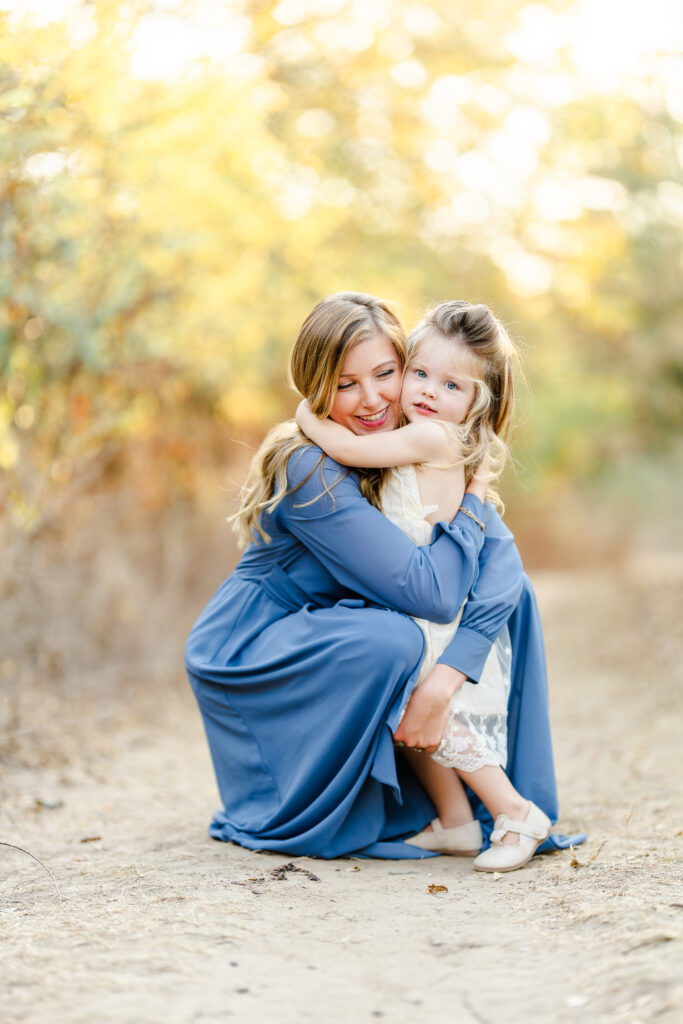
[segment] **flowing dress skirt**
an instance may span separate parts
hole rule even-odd
[[[233,840],[244,846],[326,857],[352,853],[400,858],[415,856],[415,849],[399,841],[421,829],[433,814],[431,802],[393,748],[392,733],[398,723],[400,710],[416,680],[423,652],[423,636],[409,617],[348,598],[327,608],[295,606],[300,596],[285,592],[289,586],[281,579],[281,593],[234,573],[217,592],[191,633],[186,655],[189,678],[202,713],[223,807],[215,813],[209,832],[216,839]]]

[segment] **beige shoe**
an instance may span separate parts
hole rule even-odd
[[[475,857],[481,848],[483,840],[481,828],[479,821],[475,820],[462,825],[444,829],[439,819],[435,818],[431,823],[432,831],[424,831],[404,841],[406,843],[428,851],[457,856]]]
[[[473,864],[475,870],[490,872],[505,872],[514,870],[527,864],[540,844],[547,838],[551,830],[551,820],[532,801],[525,822],[512,821],[505,813],[495,819],[494,830],[491,834],[491,846],[477,857]],[[501,841],[507,832],[519,833],[519,840],[518,844],[504,845]]]

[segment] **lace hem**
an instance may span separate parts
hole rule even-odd
[[[490,765],[504,768],[507,760],[507,714],[477,715],[451,709],[445,732],[438,749],[430,756],[439,764],[468,772],[473,772],[486,765]]]

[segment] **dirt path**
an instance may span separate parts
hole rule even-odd
[[[17,851],[0,847],[0,913],[4,1022],[153,1024],[213,1024],[230,1019],[264,1022],[445,1019],[482,1024],[530,1021],[671,1022],[683,1020],[681,850],[680,700],[676,686],[683,657],[680,633],[683,581],[681,566],[641,566],[610,575],[541,575],[536,580],[546,627],[562,814],[560,828],[588,830],[590,842],[576,851],[535,858],[526,870],[503,876],[478,875],[457,858],[412,862],[293,860],[295,870],[279,870],[289,859],[209,841],[204,830],[216,797],[199,718],[184,688],[172,691],[152,725],[144,706],[93,723],[92,734],[63,735],[69,758],[59,768],[30,768],[30,755],[2,765],[0,839],[25,847],[49,864],[62,890],[62,904],[41,866]],[[448,890],[429,894],[432,883]]]

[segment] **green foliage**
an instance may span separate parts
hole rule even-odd
[[[159,8],[138,0],[95,0],[46,25],[8,14],[0,22],[0,252],[0,362],[5,386],[0,398],[0,465],[7,473],[6,509],[24,527],[37,528],[46,500],[108,459],[115,444],[164,439],[159,458],[183,461],[188,452],[175,442],[201,418],[215,417],[215,429],[259,431],[292,408],[283,367],[302,317],[322,295],[350,287],[397,299],[408,325],[429,301],[454,295],[488,302],[509,322],[527,350],[531,399],[517,434],[516,458],[537,490],[575,477],[592,478],[614,461],[661,455],[680,426],[683,319],[679,286],[683,192],[680,182],[681,107],[672,96],[672,56],[653,77],[651,61],[615,72],[610,85],[598,63],[582,67],[572,26],[577,4],[520,6],[511,0],[485,0],[474,19],[470,6],[439,0],[432,4],[272,3],[255,0],[218,6],[244,44],[223,61],[219,50],[156,78],[144,64],[162,51],[168,24],[183,22],[187,34],[207,13],[200,0]],[[540,58],[533,46],[544,30],[557,40]],[[157,35],[154,47],[141,48],[142,29]]]

